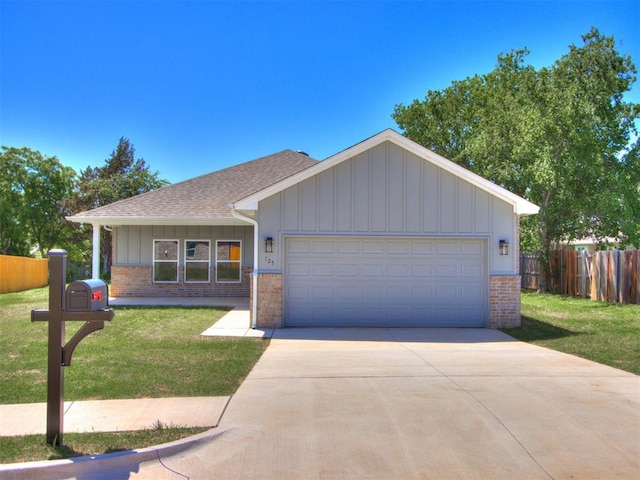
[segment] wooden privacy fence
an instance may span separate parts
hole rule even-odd
[[[575,297],[589,298],[593,300],[624,303],[640,304],[640,256],[638,250],[628,251],[613,250],[593,252],[582,252],[558,250],[553,253],[551,261],[551,276],[549,280],[550,289],[554,292]],[[521,258],[520,267],[523,288],[537,289],[540,272],[540,265],[536,256],[523,254]]]
[[[0,255],[0,294],[4,293],[17,292],[34,288],[38,288],[48,284],[48,260],[14,256]]]

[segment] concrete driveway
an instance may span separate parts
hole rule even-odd
[[[495,330],[479,329],[277,329],[267,351],[230,402],[218,428],[204,435],[185,450],[139,464],[133,458],[104,463],[99,470],[80,472],[77,478],[104,478],[329,479],[455,479],[640,479],[640,377],[572,356],[519,342]]]

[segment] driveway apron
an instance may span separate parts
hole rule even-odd
[[[496,330],[478,329],[283,329],[276,332],[268,349],[232,399],[212,439],[171,456],[129,468],[129,478],[306,479],[456,479],[585,479],[640,478],[640,377],[570,355],[522,343]]]

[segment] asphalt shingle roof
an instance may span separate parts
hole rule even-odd
[[[147,218],[168,220],[173,219],[178,220],[187,218],[191,220],[229,219],[233,218],[229,204],[255,193],[305,169],[317,164],[317,160],[291,150],[284,151],[168,186],[75,215],[68,218],[74,222],[112,221],[115,225],[118,219],[122,220],[140,218]]]

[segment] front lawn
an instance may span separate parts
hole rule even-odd
[[[578,356],[640,375],[640,306],[599,302],[556,295],[522,291],[522,327],[502,330],[506,333],[520,340]]]
[[[115,307],[115,316],[112,322],[105,322],[105,328],[86,337],[76,347],[70,367],[65,367],[65,400],[110,399],[185,396],[224,396],[232,394],[249,372],[268,344],[264,339],[201,337],[200,333],[215,323],[228,310],[211,308],[139,307]],[[47,350],[47,322],[30,322],[30,311],[35,308],[47,308],[48,288],[0,296],[0,372],[0,404],[46,402]],[[85,322],[66,322],[66,340]]]
[[[268,339],[201,337],[200,333],[212,325],[226,313],[228,309],[198,308],[115,307],[115,316],[112,322],[105,322],[104,329],[90,334],[78,344],[69,367],[65,367],[65,401],[82,400],[185,396],[227,396],[233,394],[268,346]],[[31,309],[48,309],[48,287],[24,292],[0,294],[0,404],[46,402],[47,362],[47,322],[31,322]],[[185,429],[178,425],[150,425],[140,432],[65,434],[65,446],[53,448],[45,444],[45,435],[17,437],[0,437],[0,463],[9,463],[103,453],[144,447],[169,441],[196,433],[203,429]],[[67,341],[85,322],[66,322]]]

